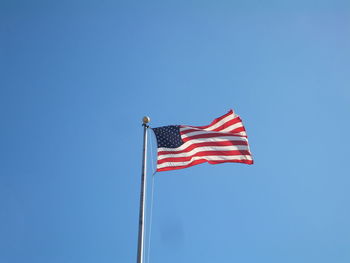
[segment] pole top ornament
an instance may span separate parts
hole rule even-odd
[[[150,122],[151,121],[150,117],[146,116],[144,116],[142,120],[143,120],[143,124],[146,124]]]

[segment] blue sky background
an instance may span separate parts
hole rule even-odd
[[[150,262],[155,263],[201,262],[240,263],[350,262],[350,182],[348,160],[350,153],[350,2],[337,0],[311,1],[94,1],[31,1],[1,0],[0,6],[0,263],[51,263],[136,262],[136,256],[142,139],[141,118],[148,113],[153,127],[172,124],[205,125],[232,108],[242,117],[248,133],[255,164],[251,166],[241,164],[199,165],[187,169],[156,174]]]

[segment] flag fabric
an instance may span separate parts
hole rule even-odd
[[[153,128],[157,141],[157,171],[165,171],[185,168],[202,163],[207,162],[211,164],[216,164],[230,162],[253,164],[253,159],[250,151],[246,132],[240,117],[231,110],[226,114],[216,119],[209,125],[203,126],[173,125]]]

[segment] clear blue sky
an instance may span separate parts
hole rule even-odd
[[[29,1],[1,0],[0,8],[0,263],[135,263],[136,257],[142,138],[141,118],[147,114],[152,118],[152,127],[173,124],[206,125],[232,107],[242,118],[248,133],[255,164],[251,166],[240,164],[200,165],[186,169],[156,174],[150,263],[202,262],[277,263],[350,263],[350,181],[348,161],[350,154],[350,2],[346,0],[306,1],[108,1]]]

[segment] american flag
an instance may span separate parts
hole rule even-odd
[[[173,125],[160,127],[152,129],[156,135],[158,156],[157,163],[157,171],[163,171],[186,168],[195,165],[206,162],[212,164],[216,164],[228,162],[233,162],[249,164],[253,164],[252,156],[250,151],[246,132],[240,117],[231,110],[227,114],[215,119],[210,125],[204,126]]]

